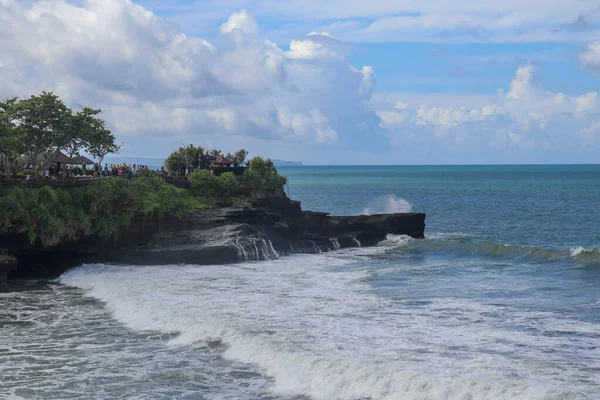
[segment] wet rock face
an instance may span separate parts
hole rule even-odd
[[[258,260],[268,260],[295,253],[316,253],[337,250],[343,248],[373,245],[385,239],[388,234],[403,234],[418,238],[423,238],[425,225],[425,214],[387,214],[364,216],[329,216],[328,214],[301,210],[300,203],[286,198],[256,199],[252,208],[226,207],[203,211],[182,218],[152,219],[140,219],[124,230],[116,242],[105,242],[97,238],[87,238],[76,243],[64,243],[50,249],[33,249],[29,246],[17,247],[8,250],[18,257],[18,268],[8,275],[14,277],[56,277],[67,269],[85,263],[106,262],[147,265],[192,264],[219,264]],[[0,248],[5,244],[0,237]],[[0,263],[0,282],[2,271]]]
[[[0,291],[6,286],[7,276],[9,273],[17,269],[18,261],[16,257],[15,257],[0,253]]]

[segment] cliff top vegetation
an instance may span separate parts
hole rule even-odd
[[[26,234],[31,244],[46,247],[87,236],[97,236],[105,239],[114,238],[137,217],[156,216],[180,216],[217,205],[250,205],[251,198],[283,195],[286,178],[280,175],[271,160],[255,157],[246,162],[248,151],[242,150],[223,156],[219,150],[205,151],[202,147],[190,145],[174,152],[165,160],[169,171],[187,170],[185,187],[178,187],[153,173],[140,173],[123,177],[103,177],[83,186],[55,188],[45,186],[36,189],[8,182],[0,186],[0,235]],[[16,98],[0,101],[0,151],[5,174],[9,176],[9,161],[23,156],[35,161],[43,154],[48,156],[60,151],[72,156],[82,150],[101,160],[107,154],[118,150],[113,134],[105,128],[105,122],[96,116],[102,111],[86,107],[75,113],[66,107],[58,97],[51,93],[44,93],[22,100]],[[217,157],[230,161],[232,168],[208,169]],[[46,158],[44,169],[48,169],[54,160]],[[40,177],[42,171],[38,170],[36,176]]]

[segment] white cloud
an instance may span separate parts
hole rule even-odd
[[[0,0],[0,91],[3,96],[25,96],[44,90],[54,90],[72,106],[89,104],[105,109],[104,116],[119,139],[132,148],[131,143],[152,147],[153,141],[141,142],[134,137],[152,135],[164,142],[180,144],[182,137],[200,144],[209,134],[211,139],[227,136],[246,137],[295,143],[335,144],[341,148],[381,149],[387,142],[378,117],[362,102],[370,98],[374,82],[374,72],[369,66],[360,70],[349,65],[345,57],[345,44],[324,34],[313,34],[291,45],[288,52],[258,34],[257,22],[244,10],[233,14],[222,26],[218,47],[201,38],[185,35],[169,23],[129,0],[89,0],[81,6],[58,0],[40,1],[25,7],[11,0]],[[222,139],[221,147],[236,146],[230,139]],[[372,137],[364,138],[366,131]]]
[[[258,32],[258,26],[256,22],[252,16],[248,14],[245,9],[239,12],[233,13],[226,22],[221,25],[221,32],[225,34],[231,32],[236,29],[241,30],[248,34],[254,34]]]
[[[575,0],[568,2],[559,0],[501,1],[453,1],[425,0],[421,1],[407,0],[374,0],[366,2],[361,0],[340,0],[324,1],[316,0],[290,1],[262,0],[259,7],[264,14],[276,18],[298,21],[326,20],[331,22],[324,29],[343,40],[357,42],[385,41],[390,42],[519,42],[571,41],[592,40],[600,34],[600,13],[586,0]]]
[[[581,62],[585,68],[587,68],[595,73],[600,77],[600,41],[596,41],[588,46],[585,50],[580,53],[579,57]]]
[[[482,103],[478,106],[434,106],[423,103],[413,106],[395,99],[396,103],[376,98],[373,103],[382,120],[382,126],[389,129],[396,142],[403,142],[408,138],[436,142],[449,151],[468,148],[472,150],[487,153],[502,148],[513,148],[523,150],[541,149],[558,151],[570,149],[577,150],[588,150],[598,145],[598,121],[600,117],[600,104],[597,92],[591,92],[578,96],[571,96],[560,93],[552,93],[533,83],[534,69],[530,63],[518,68],[510,84],[510,90],[505,94],[501,89],[492,103]],[[451,99],[453,95],[446,95]]]

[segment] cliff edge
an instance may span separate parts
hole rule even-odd
[[[64,242],[49,248],[30,245],[24,236],[0,236],[0,251],[4,258],[0,260],[0,288],[6,288],[6,278],[55,278],[67,269],[86,263],[104,262],[147,265],[192,264],[219,264],[272,259],[295,253],[317,253],[352,247],[371,246],[385,239],[388,234],[408,235],[415,238],[423,238],[425,226],[425,214],[418,213],[347,216],[331,216],[326,213],[301,210],[300,202],[291,200],[285,197],[255,199],[251,207],[219,207],[187,215],[181,218],[138,218],[113,241],[108,241],[92,236],[73,242]]]

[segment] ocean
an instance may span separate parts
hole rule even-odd
[[[600,165],[563,166],[280,167],[281,172],[289,177],[288,194],[303,203],[303,208],[339,214],[350,214],[415,211],[427,213],[426,240],[391,235],[381,245],[318,254],[283,257],[270,261],[214,266],[175,265],[167,266],[87,265],[66,272],[50,290],[0,295],[0,399],[291,399],[295,400],[436,399],[600,399]]]

